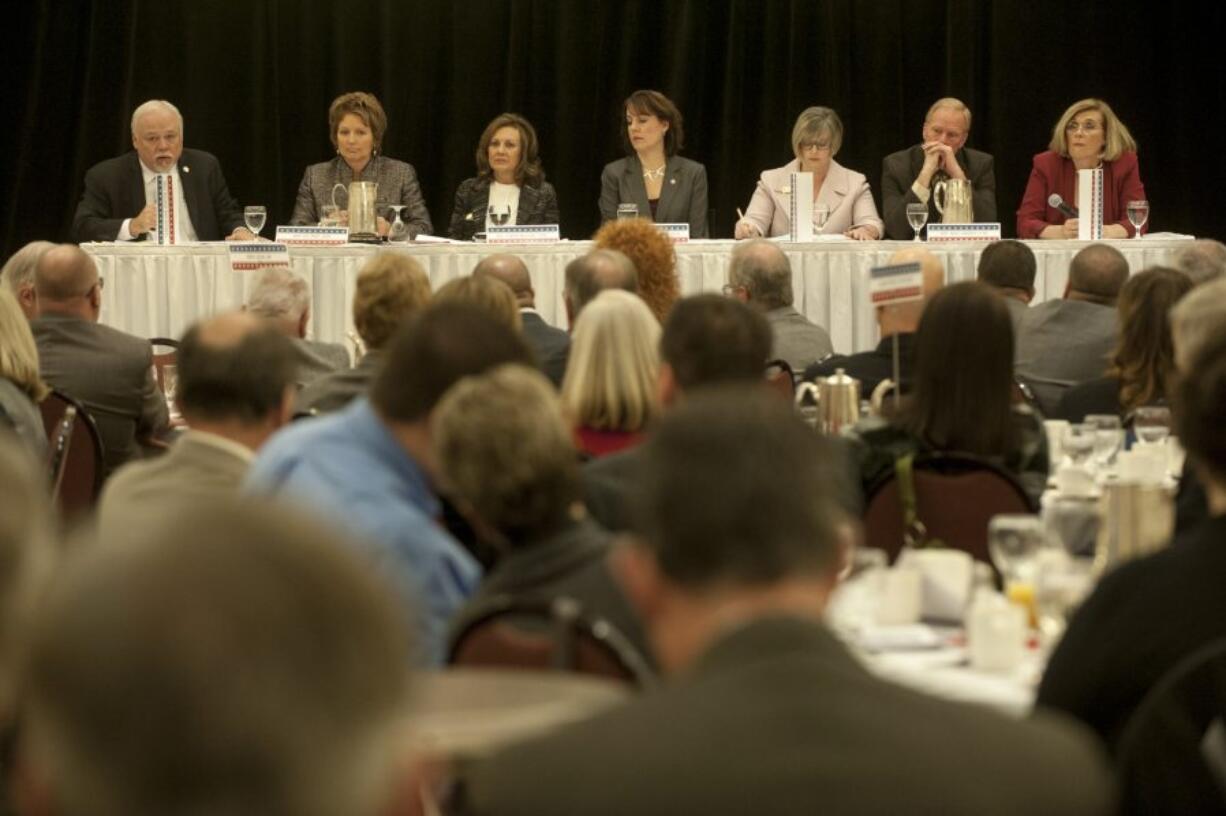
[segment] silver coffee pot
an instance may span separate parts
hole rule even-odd
[[[805,397],[810,396],[816,402],[815,426],[825,434],[838,435],[844,427],[856,424],[860,417],[860,384],[858,380],[845,374],[844,369],[838,368],[833,376],[820,378],[814,382],[804,382],[797,388],[795,400],[798,406],[802,406]]]

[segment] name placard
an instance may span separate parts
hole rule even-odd
[[[285,244],[262,241],[252,241],[250,242],[231,242],[227,244],[231,266],[234,271],[248,271],[271,266],[290,267],[289,247]]]
[[[673,243],[687,243],[690,239],[690,228],[688,223],[657,223],[656,226],[667,235]]]
[[[1078,240],[1098,241],[1103,238],[1103,172],[1101,168],[1078,170]]]
[[[348,226],[299,226],[279,225],[276,230],[276,242],[291,245],[342,245],[348,243],[349,235]]]
[[[790,182],[791,190],[789,215],[791,220],[791,240],[795,242],[809,242],[813,240],[814,234],[812,215],[813,211],[813,174],[809,172],[799,172],[791,174]]]
[[[895,304],[919,300],[923,294],[923,283],[920,263],[907,263],[872,268],[870,272],[869,291],[871,303],[875,306]]]
[[[510,244],[538,244],[555,243],[561,240],[560,233],[560,228],[558,224],[546,225],[491,225],[486,232],[486,243],[503,245]]]
[[[928,223],[926,239],[928,243],[936,243],[960,241],[996,241],[1001,239],[1001,224],[997,222],[985,222],[981,223]]]
[[[157,245],[170,245],[176,243],[176,228],[174,206],[174,186],[176,182],[176,177],[170,174],[158,174],[155,179],[156,241]]]

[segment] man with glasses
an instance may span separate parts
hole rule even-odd
[[[95,421],[101,434],[107,475],[124,462],[141,457],[139,441],[163,435],[168,427],[168,409],[152,373],[152,348],[148,341],[98,323],[103,283],[92,259],[77,246],[64,244],[47,251],[36,265],[34,280],[36,318],[30,323],[39,351],[42,377],[50,386],[80,401]]]
[[[972,184],[974,217],[977,222],[997,222],[993,157],[989,154],[965,147],[971,125],[971,111],[959,99],[948,97],[937,100],[929,109],[922,130],[922,142],[907,149],[890,154],[883,161],[882,186],[884,218],[887,237],[898,240],[911,239],[913,232],[906,215],[907,204],[928,204],[928,223],[939,222],[941,217],[933,202],[932,191],[937,182],[944,179],[969,180]]]

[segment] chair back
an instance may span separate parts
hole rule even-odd
[[[1127,722],[1116,749],[1124,813],[1220,814],[1226,812],[1226,638],[1214,640],[1176,664],[1154,685]]]
[[[455,666],[542,669],[603,676],[645,689],[654,683],[654,673],[643,656],[618,629],[605,619],[588,616],[577,600],[567,597],[532,599],[501,595],[483,603],[466,616],[466,623],[452,636],[448,663]]]
[[[167,365],[177,365],[177,353],[180,343],[175,339],[156,337],[149,340],[152,347],[152,361],[159,390],[166,395],[166,382],[164,372]]]
[[[789,363],[782,359],[775,359],[766,363],[764,375],[769,388],[791,403],[795,393],[795,374]]]
[[[73,516],[92,508],[102,487],[104,467],[103,448],[100,435],[92,417],[80,403],[64,393],[53,390],[39,405],[50,446],[50,470],[53,481],[54,499],[63,516]]]
[[[939,540],[949,547],[967,552],[977,560],[992,564],[987,545],[988,523],[993,516],[1004,513],[1032,513],[1036,510],[1021,484],[1012,474],[991,462],[970,454],[946,452],[918,454],[914,461],[913,478],[918,516],[931,540]],[[864,516],[867,546],[885,550],[892,563],[902,549],[904,540],[903,508],[898,481],[894,473],[890,473],[869,490]]]

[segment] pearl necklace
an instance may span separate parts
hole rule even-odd
[[[643,174],[644,181],[650,181],[654,179],[663,180],[667,165],[665,164],[654,170],[645,171]]]

